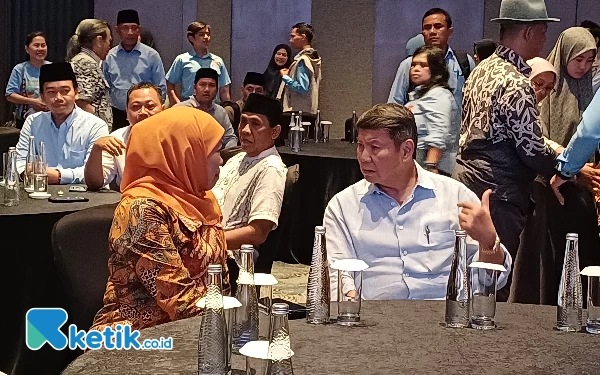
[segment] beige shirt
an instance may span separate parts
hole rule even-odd
[[[125,165],[125,149],[122,154],[115,157],[105,151],[102,152],[102,163],[104,178],[104,184],[108,185],[114,180],[119,187],[121,182]],[[123,128],[117,129],[109,135],[116,137],[126,145],[131,131],[132,126],[130,125]]]
[[[224,230],[244,227],[254,220],[267,220],[273,222],[273,230],[277,227],[284,192],[287,170],[274,146],[255,157],[248,157],[244,151],[233,156],[221,169],[219,179],[212,191],[222,209]]]

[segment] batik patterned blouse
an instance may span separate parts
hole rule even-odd
[[[226,249],[223,229],[219,226],[204,226],[177,213],[163,203],[152,199],[124,197],[116,209],[109,237],[110,256],[108,261],[109,277],[104,298],[104,306],[96,315],[91,329],[101,331],[107,326],[113,327],[117,324],[129,324],[134,329],[141,329],[199,314],[200,310],[196,306],[196,302],[206,294],[208,264],[222,264],[224,271],[224,291],[229,292],[226,263]]]

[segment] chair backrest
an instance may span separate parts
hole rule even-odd
[[[280,246],[288,241],[281,240],[291,235],[295,224],[298,201],[295,196],[295,187],[300,177],[300,168],[298,163],[287,168],[287,173],[284,193],[281,210],[278,222],[278,227],[269,234],[265,242],[259,248],[260,255],[255,266],[255,272],[270,273],[273,262],[278,252],[288,252],[291,250]]]
[[[108,239],[116,204],[109,204],[90,208],[65,216],[56,223],[52,232],[52,242],[55,266],[63,287],[67,302],[67,309],[71,323],[75,324],[80,330],[87,330],[92,324],[96,313],[103,305],[103,298],[109,273],[108,268],[109,247]]]

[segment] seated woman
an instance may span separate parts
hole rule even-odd
[[[219,153],[224,129],[208,114],[193,108],[179,107],[166,110],[139,123],[131,130],[122,185],[122,199],[116,209],[109,237],[109,277],[104,298],[104,307],[98,312],[90,329],[102,331],[105,327],[120,324],[132,325],[132,329],[140,329],[196,315],[201,311],[194,305],[206,292],[208,264],[221,264],[225,270],[224,289],[228,290],[226,270],[226,247],[221,222],[221,212],[214,196],[210,190],[216,183],[222,161]]]
[[[460,121],[452,121],[453,108],[456,108],[456,103],[448,85],[449,75],[445,60],[445,52],[438,48],[424,46],[417,49],[413,57],[410,72],[410,86],[409,101],[406,105],[414,114],[417,126],[418,136],[416,159],[421,166],[432,172],[450,175],[454,168],[458,147],[458,140],[460,129]],[[457,128],[452,130],[452,124],[456,124]]]

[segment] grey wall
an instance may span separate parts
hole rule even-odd
[[[386,101],[399,64],[405,57],[405,46],[407,41],[421,31],[422,19],[424,13],[429,9],[435,7],[440,7],[447,10],[452,18],[454,33],[449,42],[454,49],[466,51],[472,54],[473,42],[482,38],[483,32],[484,3],[480,0],[423,0],[416,2],[412,0],[376,0],[373,78],[373,103],[381,103]]]
[[[232,13],[231,0],[192,0],[197,2],[197,15],[196,20],[208,23],[211,27],[211,37],[210,52],[220,56],[224,61],[229,71],[230,71],[231,44],[232,26],[231,11]]]
[[[231,40],[231,68],[230,73],[232,80],[231,93],[233,98],[237,100],[241,97],[240,88],[243,82],[246,72],[251,71],[262,72],[266,69],[275,46],[282,43],[288,43],[290,31],[293,25],[299,22],[311,23],[311,0],[233,0],[231,16],[232,21]]]
[[[344,120],[350,117],[353,109],[360,113],[371,107],[372,103],[373,59],[373,45],[375,25],[375,0],[349,0],[345,1],[313,0],[312,7],[312,24],[315,30],[315,46],[318,50],[323,60],[323,78],[321,85],[319,105],[324,120],[331,120],[333,124],[331,132],[331,137],[339,138],[343,136]]]
[[[134,9],[138,11],[141,26],[150,29],[156,41],[158,51],[167,71],[176,56],[189,49],[190,45],[185,36],[185,31],[189,23],[196,19],[196,9],[198,5],[198,0],[169,0],[168,7],[156,0],[95,0],[94,17],[108,21],[111,26],[115,26],[118,11],[124,9]],[[115,44],[119,42],[118,37],[114,32]]]

